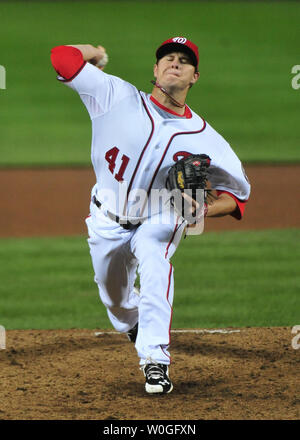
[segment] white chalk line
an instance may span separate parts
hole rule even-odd
[[[205,334],[225,334],[238,333],[242,330],[234,329],[236,330],[220,329],[196,329],[194,330],[171,330],[171,333],[184,333]],[[108,334],[115,335],[119,335],[123,333],[121,333],[112,331],[109,331],[105,332],[95,332],[95,336],[108,335]]]

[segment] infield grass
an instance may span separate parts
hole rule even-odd
[[[1,145],[0,166],[61,165],[90,165],[91,126],[88,114],[76,93],[57,81],[55,73],[50,63],[50,49],[56,45],[86,43],[105,45],[110,57],[106,72],[121,77],[150,93],[155,50],[162,41],[171,36],[184,35],[198,43],[200,51],[200,79],[188,96],[188,104],[226,138],[243,161],[291,162],[300,160],[299,140],[300,136],[299,113],[300,90],[292,89],[292,67],[299,64],[299,32],[300,5],[295,2],[241,2],[143,1],[54,2],[4,2],[1,9],[0,46],[0,64],[6,68],[6,90],[0,90],[1,117],[0,121]]]
[[[300,324],[300,281],[299,264],[300,252],[299,248],[300,230],[281,230],[238,232],[206,233],[197,237],[187,237],[180,245],[173,259],[175,270],[175,293],[173,323],[173,328],[211,328],[257,326],[284,326]],[[0,295],[0,322],[6,329],[101,328],[111,328],[105,309],[99,299],[97,287],[93,280],[93,272],[87,243],[85,237],[60,238],[8,239],[0,239],[1,278]]]

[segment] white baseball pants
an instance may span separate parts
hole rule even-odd
[[[168,349],[170,342],[170,336],[174,290],[173,266],[169,261],[178,246],[185,226],[174,212],[171,218],[168,214],[168,224],[153,224],[153,217],[134,230],[127,230],[107,217],[104,210],[91,203],[91,215],[86,219],[89,235],[88,241],[95,275],[95,281],[98,285],[100,298],[107,309],[108,316],[115,329],[120,332],[128,332],[138,321],[139,329],[135,346],[142,366],[149,357],[159,363],[170,364],[170,356]],[[141,287],[139,296],[133,292],[137,269],[139,274]]]

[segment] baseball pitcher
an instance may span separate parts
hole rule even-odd
[[[174,387],[168,374],[171,361],[169,349],[174,289],[174,270],[170,261],[183,235],[205,218],[229,215],[241,220],[250,192],[250,186],[240,161],[228,143],[201,117],[185,103],[189,89],[196,84],[199,78],[199,60],[198,47],[185,37],[175,37],[167,40],[158,47],[153,71],[154,77],[152,94],[145,93],[119,77],[104,73],[103,68],[109,59],[103,46],[81,45],[66,45],[54,47],[51,51],[51,60],[58,79],[78,93],[90,116],[92,125],[91,159],[95,173],[95,184],[91,191],[90,214],[86,221],[89,236],[88,241],[100,297],[107,310],[109,319],[116,330],[126,334],[135,345],[145,379],[145,389],[147,393],[170,393]],[[140,279],[140,291],[134,287],[137,271]],[[196,194],[199,189],[200,197]]]

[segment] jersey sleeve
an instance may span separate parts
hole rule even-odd
[[[92,119],[108,111],[119,101],[131,94],[135,93],[135,87],[123,80],[115,76],[107,74],[102,71],[93,65],[83,60],[82,54],[80,50],[71,46],[56,46],[51,51],[51,62],[58,75],[57,79],[64,83],[78,93],[80,97],[87,109],[91,118]]]
[[[231,215],[237,219],[241,219],[244,213],[246,203],[249,199],[251,188],[249,180],[241,162],[227,142],[226,144],[225,151],[220,160],[209,169],[209,180],[213,189],[217,190],[217,194],[225,193],[229,194],[236,202],[237,208]]]

